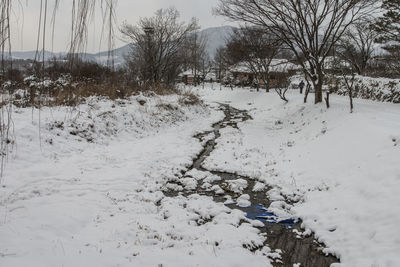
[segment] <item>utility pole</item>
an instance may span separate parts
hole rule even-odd
[[[147,57],[146,62],[147,69],[146,72],[148,72],[148,77],[145,78],[149,79],[154,84],[156,79],[154,71],[154,66],[153,57],[152,52],[153,54],[152,47],[152,37],[154,33],[154,28],[149,26],[147,27],[143,27],[143,30],[145,34],[147,39],[146,52]]]

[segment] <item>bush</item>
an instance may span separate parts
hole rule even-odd
[[[379,78],[375,78],[360,76],[356,76],[355,79],[354,86],[353,97],[359,98],[368,99],[379,101],[396,103],[400,103],[400,79]],[[340,95],[347,95],[348,93],[346,87],[344,86],[344,82],[343,78],[338,77],[336,82],[337,84],[335,90]]]

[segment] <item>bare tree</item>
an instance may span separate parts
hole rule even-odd
[[[261,79],[266,87],[266,92],[269,92],[270,86],[270,77],[269,72],[272,61],[278,54],[281,50],[282,46],[282,41],[269,31],[259,27],[244,27],[239,29],[234,30],[227,44],[227,56],[231,59],[232,63],[244,63],[251,71],[257,79]]]
[[[278,75],[275,88],[274,88],[276,92],[281,99],[287,103],[290,101],[286,98],[286,94],[289,89],[290,85],[290,81],[288,73],[284,72],[282,74]]]
[[[356,74],[358,70],[356,68],[354,64],[350,64],[346,61],[340,59],[335,61],[333,64],[335,65],[335,73],[334,75],[333,73],[332,78],[334,79],[336,90],[340,87],[341,87],[340,91],[343,92],[345,96],[347,94],[349,98],[350,108],[350,112],[352,113],[354,109],[353,97],[355,89]],[[327,105],[329,105],[329,94],[330,92],[335,90],[335,89],[331,89],[327,94]],[[342,91],[342,88],[346,90],[347,91]],[[341,76],[336,76],[335,74],[338,74]]]
[[[197,86],[200,81],[200,75],[204,75],[203,70],[205,67],[204,65],[208,58],[208,54],[206,50],[207,42],[208,42],[207,37],[199,32],[194,32],[193,34],[189,35],[187,39],[185,55],[182,56],[185,58],[185,70],[191,69],[193,73],[195,78],[194,82]]]
[[[355,72],[353,71],[352,70],[349,76],[348,73],[344,70],[343,69],[342,76],[344,80],[347,91],[349,97],[350,109],[350,113],[353,113],[354,108],[353,99],[354,86],[355,78]]]
[[[311,88],[311,85],[309,81],[308,80],[307,78],[306,80],[306,87],[304,97],[304,103],[307,103],[308,96],[310,92]]]
[[[196,20],[192,19],[189,23],[179,22],[180,13],[174,8],[162,9],[157,11],[154,17],[148,18],[142,18],[137,25],[131,25],[124,23],[121,29],[121,31],[127,42],[133,44],[131,58],[137,64],[137,75],[141,80],[151,84],[158,84],[163,83],[167,85],[173,84],[179,72],[179,68],[182,64],[182,59],[180,54],[184,47],[189,35],[198,29]]]
[[[211,73],[213,65],[207,52],[202,58],[201,61],[201,69],[202,75],[203,89],[208,74]]]
[[[216,53],[214,57],[214,64],[216,71],[216,76],[220,83],[222,83],[223,76],[227,69],[227,63],[226,54],[227,54],[225,45],[217,48]]]
[[[359,75],[364,75],[369,63],[373,57],[374,43],[377,36],[377,32],[365,21],[363,21],[355,24],[345,33],[339,42],[337,49],[340,59],[345,61],[352,65],[353,67]]]
[[[117,0],[72,0],[71,2],[71,29],[70,45],[69,49],[70,55],[76,55],[85,48],[88,35],[88,27],[95,13],[96,5],[100,5],[102,10],[103,24],[107,31],[109,50],[111,51],[113,45],[114,35],[113,27],[115,23],[114,18],[115,5]],[[0,39],[1,61],[0,90],[3,95],[11,92],[15,88],[7,86],[8,82],[5,80],[6,64],[9,64],[11,71],[13,68],[13,60],[11,55],[12,47],[12,35],[18,31],[14,16],[18,16],[16,9],[23,11],[30,1],[10,0],[2,0],[0,4]],[[40,67],[40,75],[43,82],[45,69],[45,58],[46,42],[50,37],[54,39],[55,31],[55,21],[61,0],[55,0],[51,1],[45,0],[34,0],[40,3],[40,7],[37,16],[37,26],[36,34],[37,36],[35,61],[33,65]],[[12,133],[12,101],[6,101],[0,104],[0,156],[1,160],[0,181],[3,173],[4,163],[9,151],[8,145],[12,142],[10,134]],[[52,36],[48,32],[49,25],[52,29]],[[39,137],[40,135],[40,117],[39,119]],[[51,2],[53,5],[51,9]],[[52,15],[50,19],[50,12]]]
[[[341,37],[350,25],[372,12],[373,4],[377,1],[367,0],[287,0],[283,1],[271,0],[219,0],[219,5],[215,12],[233,20],[258,26],[268,29],[278,37],[282,39],[295,55],[299,59],[304,55],[304,61],[298,60],[305,72],[312,82],[315,92],[315,103],[322,102],[322,86],[324,82],[324,62],[333,46]]]

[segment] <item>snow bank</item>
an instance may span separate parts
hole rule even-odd
[[[263,252],[255,254],[243,247],[257,247],[265,240],[251,224],[241,223],[245,218],[244,212],[231,210],[207,197],[195,195],[188,197],[179,196],[175,198],[164,197],[163,191],[168,180],[178,176],[192,164],[192,160],[202,149],[200,142],[192,136],[211,129],[211,125],[223,118],[223,113],[201,105],[185,105],[179,96],[147,97],[141,96],[115,102],[97,98],[88,99],[86,103],[74,108],[43,108],[40,113],[36,110],[17,108],[13,113],[15,133],[13,154],[9,154],[7,166],[0,188],[0,266],[12,267],[95,266],[270,266]],[[201,174],[193,173],[194,178],[185,180],[185,186],[192,188]]]
[[[203,95],[204,99],[229,103],[236,108],[248,110],[253,119],[239,124],[239,129],[229,128],[224,129],[215,149],[204,163],[205,167],[215,170],[233,172],[254,178],[272,188],[267,195],[273,200],[270,210],[284,218],[285,216],[298,217],[303,220],[302,227],[315,233],[316,238],[327,246],[325,252],[340,256],[341,263],[334,266],[362,267],[369,266],[400,266],[400,239],[397,230],[400,219],[400,151],[398,143],[400,130],[400,106],[389,103],[375,103],[371,101],[355,99],[355,113],[350,114],[347,97],[331,96],[331,109],[327,110],[325,105],[303,104],[301,95],[296,92],[288,93],[289,103],[285,104],[273,93],[258,92],[239,89],[224,88],[223,90],[199,90]],[[291,204],[287,204],[284,200],[290,200]]]

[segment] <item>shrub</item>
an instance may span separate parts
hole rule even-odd
[[[184,92],[179,98],[178,102],[182,105],[199,105],[203,104],[203,102],[198,96],[191,92]]]

